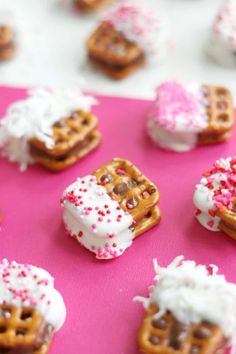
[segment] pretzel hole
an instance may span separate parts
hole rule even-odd
[[[85,119],[80,123],[83,125],[88,125],[89,123],[87,119]]]
[[[73,135],[78,133],[76,129],[73,128],[72,127],[68,133],[69,135]]]
[[[19,336],[23,336],[27,333],[27,329],[25,328],[18,328],[16,331],[16,335]]]
[[[7,329],[6,328],[5,326],[0,326],[0,333],[5,333]]]
[[[228,106],[226,102],[218,102],[217,104],[217,108],[220,110],[224,110],[227,109]]]
[[[207,327],[203,326],[205,327],[200,327],[196,329],[195,330],[193,334],[195,338],[200,339],[204,339],[208,337],[209,337],[210,333],[211,335],[211,330]]]
[[[155,328],[163,330],[167,329],[168,325],[168,321],[167,320],[163,318],[158,318],[160,319],[153,319],[152,322],[152,326]]]
[[[228,115],[226,114],[220,114],[217,118],[218,122],[223,123],[227,122],[228,120]]]
[[[156,345],[160,344],[160,338],[157,336],[150,336],[149,339],[150,343],[154,345]]]
[[[21,320],[26,321],[30,319],[32,319],[32,313],[29,311],[24,311],[21,315]]]
[[[54,123],[53,126],[53,127],[60,128],[67,126],[66,125],[64,121],[58,121]]]
[[[218,98],[223,99],[221,98],[225,98],[226,94],[226,91],[223,89],[218,89],[216,93],[218,97]]]

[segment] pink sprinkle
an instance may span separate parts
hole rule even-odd
[[[207,224],[211,229],[214,225],[214,220],[213,222],[212,220],[208,222]]]

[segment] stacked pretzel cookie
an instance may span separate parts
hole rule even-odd
[[[94,173],[83,178],[78,178],[76,182],[69,186],[65,191],[62,197],[62,205],[64,209],[64,223],[68,234],[76,238],[78,242],[91,251],[100,259],[108,259],[115,258],[123,254],[126,249],[132,244],[133,239],[156,225],[160,219],[160,212],[157,205],[159,201],[159,192],[156,186],[152,183],[130,162],[126,160],[116,158],[109,163],[98,169]]]

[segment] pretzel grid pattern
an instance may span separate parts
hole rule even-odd
[[[0,305],[0,347],[6,348],[11,347],[17,347],[19,346],[23,348],[37,348],[37,342],[39,333],[45,325],[45,324],[40,314],[35,310],[31,308],[26,308],[16,307],[5,305]]]
[[[53,129],[54,145],[52,149],[48,149],[45,144],[37,139],[32,139],[31,142],[32,145],[52,156],[59,156],[68,152],[74,147],[87,138],[95,129],[97,125],[97,118],[93,115],[88,112],[82,111],[75,111],[70,117],[64,118],[54,124]]]
[[[139,331],[138,344],[143,353],[152,354],[220,354],[224,352],[226,348],[226,340],[223,333],[219,327],[208,322],[202,322],[198,324],[194,324],[187,326],[181,325],[169,311],[156,321],[154,316],[158,311],[157,305],[151,305],[149,309]]]
[[[136,44],[127,40],[122,34],[114,29],[110,24],[102,23],[97,29],[90,37],[87,42],[90,56],[95,60],[99,60],[104,63],[115,66],[125,66],[130,65],[134,61],[138,59],[143,53],[142,49]]]
[[[207,85],[203,85],[203,91],[204,95],[207,100],[207,105],[206,109],[209,120],[208,126],[205,131],[211,133],[218,133],[222,134],[225,133],[231,129],[234,123],[234,113],[233,102],[231,94],[226,88]]]
[[[118,202],[122,209],[130,213],[135,221],[137,222],[146,216],[159,202],[159,193],[155,185],[152,183],[129,161],[116,158],[109,163],[97,170],[94,174],[97,178],[99,184],[103,185],[106,189],[108,194]]]

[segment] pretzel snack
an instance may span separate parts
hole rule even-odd
[[[0,25],[0,62],[3,61],[9,60],[10,59],[15,55],[16,49],[15,45],[13,29],[10,26]]]

